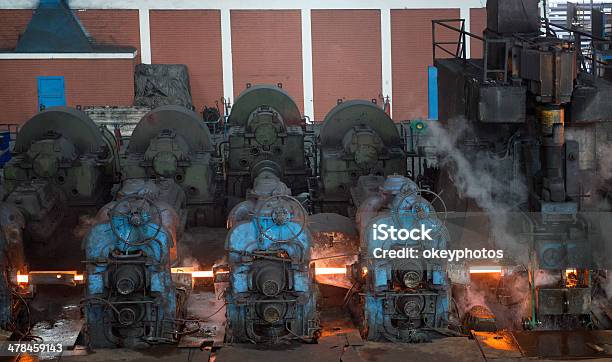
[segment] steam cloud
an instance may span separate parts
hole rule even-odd
[[[447,130],[437,123],[432,122],[430,128],[436,143],[436,149],[441,169],[448,170],[449,179],[461,199],[472,199],[489,220],[488,242],[494,245],[468,245],[472,248],[486,247],[504,250],[504,256],[524,265],[528,262],[528,249],[519,236],[521,229],[517,227],[515,216],[520,215],[518,206],[527,201],[528,189],[523,175],[514,172],[512,137],[504,148],[495,153],[489,150],[478,147],[479,142],[478,138],[465,120],[455,118],[449,122]],[[502,285],[495,282],[492,286],[489,282],[466,285],[464,290],[457,299],[459,309],[462,314],[479,305],[486,306],[495,314],[498,328],[520,329],[521,317],[525,313],[530,295],[525,273],[516,273],[513,278],[506,279]],[[470,231],[464,230],[469,240]],[[474,146],[465,145],[469,142]]]
[[[490,237],[494,242],[496,248],[504,250],[505,255],[510,255],[523,263],[527,262],[526,248],[522,245],[511,219],[513,215],[519,215],[517,206],[527,201],[528,192],[524,177],[520,174],[514,174],[507,170],[512,170],[512,142],[508,142],[507,147],[498,154],[473,147],[467,152],[459,147],[458,140],[473,140],[478,141],[474,133],[465,120],[454,119],[449,122],[448,128],[452,133],[448,131],[437,123],[432,122],[430,127],[434,137],[437,141],[436,147],[441,168],[449,170],[449,176],[460,197],[473,199],[476,203],[489,218],[490,226]]]

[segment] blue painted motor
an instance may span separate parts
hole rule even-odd
[[[230,272],[230,281],[229,288],[226,292],[226,339],[232,342],[274,343],[283,340],[316,340],[320,334],[316,304],[317,299],[313,271],[310,265],[311,237],[307,227],[306,211],[297,200],[287,195],[289,189],[275,176],[265,172],[255,179],[255,189],[250,192],[250,200],[236,206],[237,210],[230,213],[230,230],[226,242]]]
[[[125,183],[116,200],[100,210],[98,224],[93,227],[84,241],[87,265],[86,313],[88,338],[91,347],[113,347],[117,346],[134,347],[141,344],[175,342],[178,328],[175,321],[179,316],[185,296],[172,280],[171,267],[175,257],[175,242],[180,218],[173,207],[162,200],[170,189],[181,189],[175,185],[159,187],[152,181],[134,180],[138,185]]]
[[[419,190],[416,184],[411,180],[402,176],[393,175],[386,178],[378,193],[369,197],[359,208],[357,218],[360,227],[361,243],[360,260],[352,266],[352,277],[355,284],[351,291],[350,301],[351,307],[359,317],[363,337],[369,340],[386,340],[396,342],[421,342],[430,340],[436,329],[448,327],[448,306],[450,287],[444,260],[423,257],[424,250],[445,249],[448,238],[448,234],[441,220],[437,217],[433,206],[424,196],[427,191]],[[382,235],[375,235],[373,229],[379,225],[393,226],[398,229],[415,230],[424,230],[431,229],[431,239],[416,240],[400,237],[383,239]],[[377,258],[383,250],[409,250],[411,247],[418,258],[408,256],[400,258]]]

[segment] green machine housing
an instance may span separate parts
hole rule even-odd
[[[4,184],[7,196],[6,201],[17,206],[26,219],[29,232],[35,237],[44,239],[51,235],[63,217],[67,208],[76,207],[98,207],[109,200],[112,184],[117,180],[118,162],[118,152],[114,136],[106,128],[98,126],[82,111],[65,107],[53,107],[39,113],[26,122],[20,130],[14,144],[14,157],[4,166]]]
[[[229,126],[229,151],[226,164],[226,183],[228,197],[233,198],[232,202],[245,198],[247,191],[251,188],[255,177],[263,171],[272,172],[291,188],[293,193],[297,194],[308,191],[308,184],[307,180],[310,175],[306,162],[304,150],[304,131],[305,123],[295,102],[285,91],[278,87],[266,85],[257,85],[246,89],[237,99],[233,106],[228,120]]]
[[[216,182],[216,169],[218,161],[215,157],[215,150],[209,130],[196,113],[181,106],[168,105],[156,108],[145,115],[135,128],[128,144],[121,152],[121,172],[122,180],[137,179],[166,179],[173,180],[185,191],[188,212],[187,223],[191,225],[219,225],[223,213],[215,212],[220,203],[217,201],[219,197]]]
[[[364,198],[354,194],[360,176],[385,176],[394,174],[405,175],[407,166],[401,138],[397,128],[393,121],[382,109],[371,102],[360,100],[351,100],[337,105],[327,114],[319,133],[318,142],[318,149],[320,150],[319,179],[318,189],[313,198],[316,206],[320,211],[337,213],[347,216],[353,208],[349,205],[358,206],[358,199]]]

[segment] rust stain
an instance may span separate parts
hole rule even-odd
[[[518,348],[514,342],[506,333],[488,332],[479,332],[473,331],[472,334],[477,338],[479,342],[489,347],[497,350],[512,351],[519,351]]]

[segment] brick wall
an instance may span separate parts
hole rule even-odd
[[[245,89],[246,83],[257,84],[273,84],[282,83],[283,89],[291,95],[299,108],[303,112],[302,48],[301,43],[301,10],[245,10],[243,11],[231,11],[232,42],[233,85],[235,98]]]
[[[75,14],[90,35],[94,38],[97,43],[106,45],[127,46],[132,46],[140,51],[139,17],[138,10],[76,10]],[[11,9],[0,9],[0,49],[14,49],[17,44],[19,36],[24,32],[33,14],[33,10]]]
[[[124,46],[130,46],[138,49],[138,54],[136,62],[140,63],[140,41],[139,18],[138,10],[79,10],[75,13],[86,30],[94,39],[97,44],[105,45]]]
[[[405,10],[391,10],[392,66],[393,97],[391,101],[394,119],[399,120],[427,118],[428,112],[428,84],[427,67],[432,64],[432,20],[459,18],[459,9],[423,9]],[[436,26],[436,37],[438,41],[456,41],[457,35]],[[438,51],[438,56],[443,56],[442,52]]]
[[[313,79],[315,120],[322,120],[338,99],[379,99],[382,92],[380,14],[379,10],[312,10]],[[246,83],[281,83],[303,111],[302,51],[301,46],[301,18],[299,10],[231,10],[234,94],[235,98],[244,88]],[[151,10],[150,15],[152,63],[184,64],[188,66],[193,100],[198,112],[205,105],[212,106],[223,96],[220,11],[216,10]],[[431,62],[431,19],[459,18],[459,9],[393,9],[391,13],[392,43],[393,110],[396,120],[427,117],[427,67]],[[23,61],[24,81],[16,78],[21,69],[14,61],[1,61],[0,82],[14,85],[26,93],[22,104],[5,93],[20,94],[14,90],[2,90],[5,94],[0,101],[9,101],[5,118],[18,118],[30,113],[36,106],[35,75],[65,75],[73,70],[64,67],[62,61]],[[137,10],[76,10],[76,14],[87,30],[99,43],[140,48],[139,19]],[[0,10],[0,48],[14,48],[32,15],[32,10]],[[129,84],[128,88],[120,90],[121,96],[102,98],[118,100],[123,104],[133,93],[133,70],[128,73],[126,63],[132,66],[140,61],[140,54],[135,61],[111,61],[121,65],[117,71],[108,66],[101,77],[108,77],[110,85]],[[470,9],[472,33],[480,34],[486,23],[486,10],[482,8]],[[98,64],[82,60],[73,74],[87,74],[88,81],[99,84],[91,73],[101,73]],[[74,80],[69,87],[76,93],[90,94],[90,85]],[[479,40],[471,40],[472,57],[483,54]],[[440,29],[441,39],[455,39]],[[72,99],[82,104],[79,99],[76,95]],[[76,89],[81,83],[85,89]],[[103,95],[107,87],[101,86]],[[85,101],[93,97],[85,96]]]
[[[84,105],[131,105],[133,101],[133,72],[134,66],[138,59],[66,60],[0,60],[0,84],[10,84],[11,86],[0,87],[0,104],[2,108],[0,115],[0,122],[8,122],[23,123],[37,112],[38,101],[37,76],[64,76],[66,101],[69,106]],[[139,18],[137,10],[89,10],[75,12],[83,25],[97,43],[106,45],[131,46],[140,50]],[[19,36],[24,32],[32,16],[33,10],[0,10],[0,49],[15,49]]]
[[[470,32],[474,34],[482,37],[487,25],[486,8],[471,8],[470,11]],[[470,44],[471,54],[471,58],[481,58],[483,55],[483,42],[477,39],[472,39]]]
[[[221,35],[220,14],[218,10],[156,10],[150,12],[151,46],[152,62],[156,64],[186,64],[188,68],[193,101],[197,111],[201,111],[204,105],[213,106],[223,95],[221,51]]]
[[[376,10],[313,10],[311,15],[312,29],[313,72],[314,94],[314,106],[315,120],[322,121],[327,113],[336,105],[337,99],[377,99],[381,96],[382,90],[380,11]]]
[[[32,10],[10,10],[0,9],[0,49],[13,49],[16,47],[19,37],[25,30],[32,16],[33,12]]]
[[[68,106],[85,105],[132,105],[134,92],[133,81],[134,59],[109,59],[91,60],[87,59],[73,60],[57,60],[0,60],[0,79],[3,84],[11,84],[0,88],[0,104],[2,108],[0,115],[0,122],[7,123],[23,123],[37,112],[38,101],[37,76],[64,76],[66,102]]]

